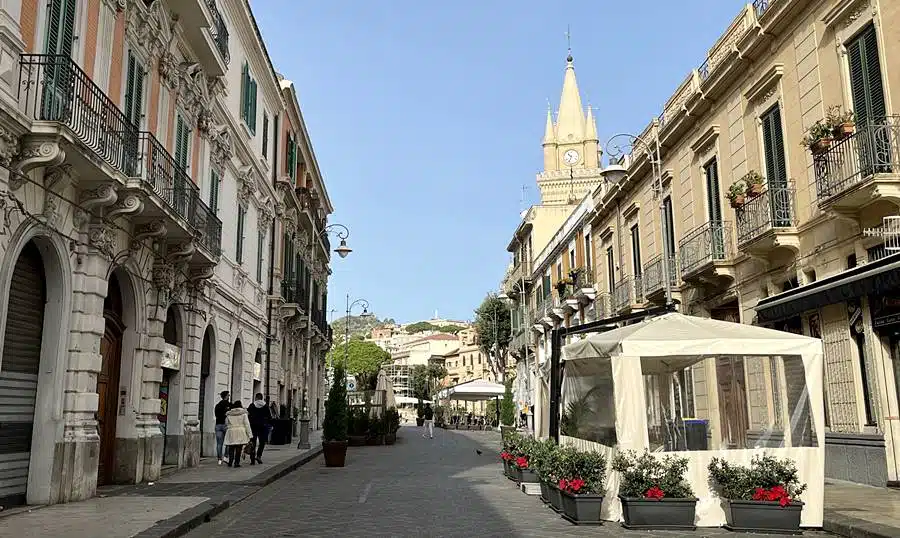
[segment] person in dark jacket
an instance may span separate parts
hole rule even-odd
[[[256,453],[251,455],[251,465],[258,463],[262,464],[261,458],[268,436],[268,427],[273,418],[271,413],[270,408],[264,400],[261,393],[256,393],[254,402],[248,408],[249,420],[252,431],[253,442],[256,448]]]
[[[434,412],[430,404],[426,404],[423,415],[424,417],[424,423],[427,433],[430,438],[433,438],[434,428]],[[426,433],[423,433],[423,438],[426,437]]]
[[[226,429],[226,414],[230,409],[232,404],[229,400],[229,391],[224,391],[220,393],[221,401],[217,403],[214,409],[215,422],[216,451],[218,464],[221,465],[224,463],[223,449]]]

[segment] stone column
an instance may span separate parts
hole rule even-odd
[[[64,433],[61,446],[56,446],[50,504],[83,500],[93,497],[96,493],[100,443],[97,427],[98,395],[96,391],[97,377],[101,369],[100,343],[104,330],[103,303],[108,290],[107,271],[110,263],[101,255],[87,252],[78,254],[73,273],[73,284],[71,326],[69,333],[69,356],[63,400]]]
[[[186,326],[185,343],[183,347],[184,358],[182,362],[184,439],[182,448],[183,460],[183,466],[192,467],[199,464],[200,456],[200,440],[199,403],[201,364],[203,338],[205,334],[206,318],[199,312],[191,312],[186,315]],[[215,395],[207,395],[208,398]]]

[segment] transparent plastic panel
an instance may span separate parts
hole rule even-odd
[[[593,360],[566,361],[562,389],[560,431],[561,435],[592,441],[611,447],[617,446],[615,405],[612,370],[610,360],[599,359]]]

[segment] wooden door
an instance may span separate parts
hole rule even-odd
[[[107,326],[105,333],[101,341],[101,352],[102,362],[101,371],[98,376],[97,390],[99,398],[99,403],[97,416],[100,441],[100,451],[98,477],[98,485],[104,485],[112,482],[115,459],[115,445],[118,402],[118,391],[121,361],[121,338],[122,332],[112,319],[106,318]]]

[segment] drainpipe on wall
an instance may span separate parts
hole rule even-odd
[[[273,297],[275,258],[276,224],[277,216],[273,215],[273,218],[270,231],[270,239],[268,281],[267,304],[266,355],[265,390],[265,401],[270,403],[271,399],[270,385],[271,367],[271,346],[273,337],[272,330],[272,319],[273,313],[271,297]],[[273,153],[272,182],[273,187],[277,185],[278,163],[278,115],[276,114],[273,119],[274,133]]]

